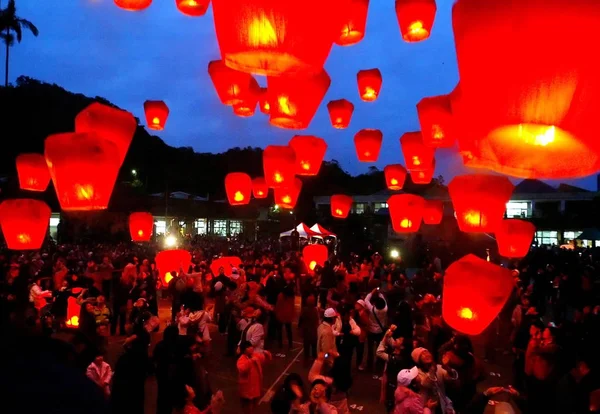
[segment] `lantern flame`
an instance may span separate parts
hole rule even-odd
[[[167,272],[165,275],[164,279],[167,285],[173,278],[173,277],[170,272]]]
[[[279,96],[277,99],[280,110],[283,114],[290,116],[295,116],[297,112],[296,106],[292,103],[290,101],[288,96]]]
[[[421,165],[421,162],[419,157],[418,156],[414,156],[413,155],[412,160],[413,165],[417,166]]]
[[[377,98],[377,94],[374,89],[370,87],[366,87],[362,95],[363,100],[371,101],[376,99]]]
[[[371,155],[372,154],[368,151],[366,151],[365,153],[364,151],[364,156],[366,157],[370,157]]]
[[[25,244],[29,243],[31,242],[31,238],[29,234],[22,233],[18,235],[18,239],[20,243]]]
[[[290,204],[292,200],[290,196],[288,195],[286,195],[282,197],[282,200],[284,204]]]
[[[257,190],[257,195],[262,196],[264,195],[264,192],[260,190],[258,192]]]
[[[519,124],[518,129],[518,136],[523,139],[524,139],[525,143],[538,146],[546,146],[554,142],[556,134],[556,130],[555,126],[538,125],[526,124]]]
[[[75,327],[79,326],[79,320],[78,316],[74,315],[76,316],[72,316],[69,320],[66,321],[66,325]]]
[[[283,181],[283,176],[278,172],[276,172],[273,177],[275,182],[278,183],[284,182]]]
[[[310,162],[305,161],[301,161],[301,165],[303,169],[309,171],[311,167]]]
[[[400,222],[400,226],[403,228],[408,228],[412,227],[412,221],[406,218],[405,218]]]
[[[86,185],[75,184],[75,189],[78,201],[79,200],[91,200],[94,196],[94,190],[93,186],[88,184]]]
[[[314,270],[317,264],[317,262],[313,260],[314,261],[311,261],[309,266],[310,270]]]
[[[160,118],[158,117],[153,117],[152,122],[152,124],[156,125],[160,125]]]
[[[143,237],[144,233],[143,230],[138,230],[137,234],[138,234],[139,237]]]
[[[338,209],[335,210],[335,212],[337,216],[341,216],[343,215],[343,211],[342,210],[338,208]]]
[[[398,180],[396,178],[392,178],[390,181],[390,184],[394,186],[398,185]]]
[[[248,28],[248,41],[251,46],[255,48],[260,47],[276,47],[278,44],[278,37],[273,24],[263,12],[262,15],[255,17],[249,25]],[[282,42],[284,36],[282,34]]]
[[[237,202],[242,202],[245,198],[241,191],[237,191],[234,196],[234,200]]]
[[[479,226],[482,225],[482,219],[481,212],[472,210],[468,211],[464,214],[464,220],[471,225],[475,226]]]
[[[435,124],[431,126],[432,132],[432,136],[434,140],[442,140],[445,138],[445,134],[443,130],[440,125],[436,124]]]
[[[264,102],[263,107],[263,108],[265,111],[269,111],[270,109],[270,104],[268,102]]]
[[[414,42],[418,41],[423,40],[429,37],[429,30],[425,29],[422,21],[418,20],[413,22],[409,25],[408,30],[404,37],[404,40],[410,42]]]
[[[235,84],[232,84],[229,89],[229,95],[233,97],[238,96],[240,93],[240,89],[239,85]]]
[[[474,314],[472,310],[468,308],[461,308],[458,313],[460,318],[470,320],[474,318]]]

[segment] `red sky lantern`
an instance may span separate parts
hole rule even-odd
[[[212,261],[210,267],[211,271],[215,277],[219,275],[219,271],[222,266],[224,271],[224,275],[231,277],[233,269],[234,267],[238,269],[242,262],[240,258],[236,256],[224,256]]]
[[[120,167],[120,162],[118,148],[114,143],[99,137],[94,133],[63,133],[48,136],[45,141],[45,157],[61,208],[66,211],[79,211],[102,210],[107,208]]]
[[[140,11],[145,9],[151,5],[152,0],[114,0],[115,5],[122,9],[130,11]]]
[[[357,83],[358,87],[359,95],[363,101],[368,102],[372,102],[378,99],[382,84],[382,76],[380,70],[376,68],[373,69],[362,70],[357,73]]]
[[[41,247],[46,236],[51,214],[51,209],[43,201],[31,199],[10,199],[3,201],[0,205],[0,225],[4,238],[9,249],[14,250],[35,250]]]
[[[410,43],[422,41],[428,39],[434,22],[437,9],[435,0],[396,0],[395,7],[398,22],[403,40]]]
[[[327,105],[332,126],[337,129],[344,129],[348,127],[351,120],[354,109],[354,105],[349,101],[345,99],[336,100],[330,101]]]
[[[435,170],[436,163],[435,158],[430,167],[423,171],[414,171],[410,172],[410,176],[413,183],[420,185],[425,185],[431,183]]]
[[[366,24],[368,12],[369,0],[349,0],[341,12],[342,16],[342,26],[341,31],[335,39],[335,44],[342,46],[349,46],[359,43],[364,38],[366,29]]]
[[[159,276],[165,285],[173,278],[172,271],[179,273],[182,268],[184,272],[187,272],[192,261],[192,257],[189,251],[181,249],[174,249],[172,250],[165,250],[158,253],[155,258],[156,267],[159,272]]]
[[[536,228],[534,224],[525,220],[513,219],[504,219],[495,233],[495,235],[500,255],[505,257],[514,258],[521,258],[526,256],[529,251],[535,234]]]
[[[444,207],[442,200],[425,200],[425,203],[423,217],[423,223],[430,225],[437,225],[441,223],[443,217]]]
[[[252,180],[252,188],[253,194],[256,199],[262,199],[267,198],[268,194],[269,188],[264,178],[262,177],[257,177]]]
[[[312,244],[310,245],[306,245],[303,249],[302,256],[307,268],[313,271],[317,265],[323,267],[325,263],[328,259],[329,254],[326,246],[322,244]]]
[[[340,11],[346,6],[346,0],[333,0],[325,2],[318,0],[306,0],[302,2],[263,0],[213,0],[213,9],[215,29],[221,55],[228,67],[250,73],[271,76],[287,74],[317,72],[322,69],[332,47],[334,39],[339,36],[341,21]]]
[[[380,151],[383,138],[383,135],[381,131],[377,129],[362,129],[355,135],[354,140],[355,147],[358,159],[361,162],[376,162],[379,156]]]
[[[453,329],[468,335],[479,335],[495,319],[510,296],[513,288],[513,279],[511,270],[488,262],[473,255],[469,254],[450,265],[446,271],[443,282],[443,290],[442,313],[445,322],[449,324]]]
[[[75,132],[94,132],[100,137],[114,143],[118,149],[121,166],[125,158],[138,125],[136,119],[131,113],[96,102],[94,102],[80,112],[75,119]]]
[[[293,184],[280,187],[275,187],[274,192],[275,203],[282,208],[287,209],[293,209],[297,202],[302,186],[302,182],[299,178],[294,178]]]
[[[296,157],[296,174],[304,176],[314,176],[318,174],[327,149],[327,143],[322,138],[306,135],[296,135],[290,140],[288,145],[295,151]]]
[[[343,219],[347,218],[349,214],[352,207],[353,201],[351,196],[337,194],[331,196],[330,203],[331,209],[331,213],[334,218],[339,218]]]
[[[267,184],[271,188],[275,188],[287,185],[292,183],[294,179],[296,171],[296,155],[294,149],[289,146],[284,146],[268,145],[263,152],[263,164],[264,178]]]
[[[195,17],[199,17],[205,15],[210,3],[210,0],[175,0],[177,7],[181,13],[185,15]]]
[[[426,146],[437,148],[448,148],[454,146],[455,135],[453,129],[453,125],[454,119],[452,115],[451,101],[449,95],[437,96],[424,98],[416,105],[420,123],[423,142]]]
[[[597,115],[600,108],[600,84],[597,80],[597,59],[594,53],[590,53],[590,46],[599,42],[600,3],[586,0],[563,1],[557,0],[506,1],[502,0],[479,1],[475,0],[462,0],[455,3],[453,10],[453,23],[460,81],[460,94],[459,105],[453,105],[460,130],[457,135],[461,149],[469,150],[465,161],[468,166],[487,168],[497,172],[523,178],[557,179],[583,177],[597,172],[600,168],[600,141],[597,137],[598,128]],[[581,43],[555,29],[566,25],[576,29],[576,39],[586,39]],[[522,25],[514,24],[515,20],[528,23]]]
[[[250,74],[232,69],[227,67],[222,60],[209,61],[208,72],[216,92],[222,104],[227,105],[232,105],[240,103],[244,100],[245,96],[256,81]]]
[[[288,75],[267,78],[268,88],[268,101],[270,105],[270,123],[275,126],[287,129],[306,129],[310,124],[330,85],[331,81],[329,75],[323,70],[315,75],[292,76]]]
[[[249,89],[242,97],[241,102],[233,104],[233,111],[235,115],[242,117],[249,117],[254,115],[259,97],[260,92],[260,88],[255,78],[251,78]]]
[[[129,228],[132,241],[137,242],[145,242],[150,241],[153,233],[154,221],[152,214],[147,212],[135,212],[130,214],[129,219]]]
[[[387,188],[394,191],[398,191],[402,189],[406,178],[407,172],[403,166],[399,164],[391,164],[384,167],[384,174]]]
[[[228,173],[225,178],[225,186],[228,200],[230,205],[235,206],[249,204],[252,192],[252,179],[248,174],[239,172],[235,172],[231,173]]]
[[[421,171],[429,169],[432,164],[434,158],[435,150],[424,145],[421,132],[412,132],[406,133],[400,138],[400,142],[407,170],[412,171]]]
[[[425,201],[422,197],[410,194],[397,194],[391,196],[388,200],[388,205],[390,217],[392,224],[393,230],[398,233],[413,233],[419,230],[423,216]]]
[[[30,153],[18,155],[16,159],[16,167],[18,175],[20,188],[23,190],[41,192],[45,191],[48,186],[50,180],[50,176],[44,156],[42,154]]]
[[[267,88],[261,88],[259,94],[259,108],[262,113],[268,115],[270,114],[270,105],[268,99],[268,92]]]
[[[164,101],[156,101],[148,100],[144,102],[144,108],[148,129],[163,131],[169,114],[169,109]]]
[[[449,184],[448,189],[456,214],[458,225],[462,232],[495,232],[501,224],[506,208],[506,204],[509,200],[515,187],[507,177],[487,174],[469,174],[456,176]]]

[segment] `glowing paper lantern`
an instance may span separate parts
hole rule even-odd
[[[422,41],[428,39],[434,22],[437,9],[435,0],[396,0],[395,7],[398,22],[403,40],[410,43]]]
[[[234,172],[232,173],[228,173],[225,178],[225,187],[229,204],[233,206],[249,204],[252,192],[252,179],[248,174],[239,172]]]
[[[107,208],[120,167],[119,151],[115,144],[98,136],[94,133],[64,133],[51,135],[45,139],[45,157],[58,199],[63,210],[68,211],[79,211],[102,210]]]
[[[275,187],[274,192],[275,203],[281,207],[285,209],[293,209],[297,202],[302,187],[302,183],[299,178],[295,178],[292,184],[287,185],[282,187]]]
[[[263,199],[267,197],[268,195],[269,188],[264,178],[262,177],[257,177],[252,180],[252,191],[255,198],[259,199]]]
[[[82,288],[76,287],[71,289],[73,296],[69,296],[67,300],[67,312],[65,324],[67,328],[78,328],[79,324],[79,317],[81,310],[81,306],[77,302],[77,297],[81,292]]]
[[[443,283],[443,290],[442,313],[445,322],[459,332],[470,335],[479,335],[496,318],[511,294],[513,287],[513,279],[511,270],[488,262],[473,255],[467,255],[450,265],[446,271]]]
[[[363,101],[368,102],[372,102],[378,99],[382,84],[382,76],[380,70],[376,68],[373,69],[362,70],[357,73],[357,83],[358,87],[359,95]]]
[[[302,256],[303,254],[303,259],[307,267],[310,271],[314,271],[315,267],[318,265],[323,267],[325,263],[328,259],[329,254],[326,246],[321,244],[312,244],[310,245],[306,245],[303,249]]]
[[[210,0],[175,0],[178,9],[182,13],[188,16],[197,17],[203,16],[206,12],[210,3]]]
[[[330,203],[332,216],[336,218],[340,218],[344,219],[348,217],[353,203],[353,200],[351,196],[337,194],[331,196]]]
[[[355,135],[354,140],[355,147],[358,159],[361,162],[376,162],[379,156],[380,151],[383,138],[383,135],[381,131],[376,129],[362,129]]]
[[[453,125],[454,119],[452,115],[452,108],[449,94],[439,96],[423,98],[417,105],[417,110],[419,118],[421,129],[423,143],[427,146],[435,148],[446,148],[454,146],[455,135],[453,129]]]
[[[192,262],[192,256],[187,250],[179,249],[175,249],[173,250],[165,250],[158,253],[155,258],[156,268],[158,269],[159,275],[164,284],[168,284],[173,278],[172,271],[179,273],[181,269],[185,272],[187,272]]]
[[[18,155],[16,159],[16,168],[18,174],[20,189],[39,192],[45,191],[48,186],[50,180],[50,176],[44,156],[42,154],[30,153]]]
[[[295,151],[296,159],[296,174],[306,176],[314,176],[318,174],[327,149],[327,143],[321,138],[313,136],[301,135],[296,135],[290,140],[288,145]]]
[[[322,69],[331,49],[334,39],[339,36],[341,21],[340,11],[346,5],[346,0],[333,0],[325,2],[318,0],[307,0],[302,2],[263,0],[213,0],[213,9],[215,28],[221,54],[227,66],[245,72],[270,76],[276,76],[285,74],[317,72]]]
[[[147,212],[135,212],[130,214],[129,219],[129,228],[132,241],[137,242],[145,242],[150,241],[153,233],[154,221],[152,214]]]
[[[487,168],[501,173],[524,178],[570,178],[587,176],[600,170],[600,142],[597,138],[598,127],[597,114],[600,107],[600,84],[597,77],[597,60],[595,54],[589,52],[589,45],[600,42],[600,3],[586,0],[567,1],[551,0],[510,1],[496,0],[482,2],[475,0],[462,0],[455,3],[453,10],[453,23],[460,80],[460,99],[453,106],[460,130],[457,136],[468,166]],[[555,29],[565,25],[576,29],[578,39],[586,39],[579,43]],[[513,24],[517,21],[528,24]]]
[[[9,249],[14,250],[35,250],[41,247],[45,238],[47,231],[51,214],[50,208],[42,201],[31,199],[12,199],[4,200],[0,205],[0,225],[4,238]]]
[[[336,100],[330,101],[327,105],[332,126],[337,129],[344,129],[348,127],[351,120],[354,109],[354,105],[349,101],[345,99]]]
[[[115,5],[122,9],[130,11],[140,11],[145,9],[151,5],[152,0],[114,0]]]
[[[296,155],[294,149],[289,146],[282,146],[268,145],[263,152],[263,164],[264,178],[267,184],[271,188],[275,188],[287,185],[292,183],[294,179],[296,170]]]
[[[125,158],[137,128],[137,122],[135,118],[131,113],[96,102],[94,102],[80,112],[75,119],[75,132],[94,132],[101,138],[111,141],[117,146],[121,165]]]
[[[411,179],[414,184],[425,185],[431,183],[435,171],[435,167],[436,163],[434,158],[431,166],[427,169],[423,171],[414,171],[410,172]]]
[[[536,228],[534,224],[527,221],[516,219],[504,219],[496,231],[495,235],[500,255],[505,257],[514,258],[521,258],[526,256],[529,251],[533,239],[535,234]]]
[[[462,232],[495,232],[501,224],[506,207],[514,188],[508,177],[484,174],[468,174],[457,176],[449,183],[448,188],[456,214],[458,225]]]
[[[267,78],[268,88],[268,92],[267,99],[270,105],[270,123],[275,126],[287,129],[306,129],[310,124],[330,85],[330,76],[323,70],[315,75],[292,76],[288,75]]]
[[[398,233],[411,233],[416,232],[419,230],[423,216],[425,201],[422,197],[410,194],[397,194],[391,196],[388,200],[389,213],[394,231]]]
[[[361,41],[364,37],[366,28],[366,24],[368,12],[369,0],[349,0],[346,4],[341,12],[342,16],[342,26],[341,31],[335,39],[335,44],[342,46],[348,46],[353,45]]]
[[[211,271],[215,277],[219,275],[219,269],[222,267],[224,271],[224,275],[229,277],[232,275],[233,267],[238,268],[242,262],[240,258],[235,256],[224,256],[212,261],[210,267]]]
[[[227,105],[234,105],[240,103],[246,99],[246,95],[251,92],[251,88],[257,86],[256,81],[250,74],[232,69],[227,67],[222,60],[209,61],[208,72],[216,92],[222,104]]]
[[[425,200],[424,210],[423,217],[423,223],[430,225],[436,225],[441,223],[443,216],[444,208],[442,200]]]
[[[421,132],[412,132],[406,133],[400,138],[400,142],[407,170],[411,171],[420,171],[427,170],[432,165],[434,157],[435,151],[434,149],[424,145]]]
[[[403,166],[399,164],[391,164],[384,167],[384,174],[387,188],[394,191],[397,191],[402,189],[406,178],[407,172]]]
[[[235,115],[242,117],[249,117],[254,115],[256,108],[259,96],[259,88],[257,82],[253,77],[251,86],[249,91],[245,94],[243,98],[240,102],[233,105],[233,111]]]
[[[259,94],[259,108],[262,113],[268,115],[270,114],[270,104],[268,100],[268,92],[267,88],[261,88]]]
[[[153,101],[149,100],[144,102],[144,108],[147,125],[149,129],[156,130],[164,130],[165,125],[169,114],[169,109],[166,104],[162,101]]]

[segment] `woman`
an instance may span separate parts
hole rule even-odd
[[[396,329],[396,325],[391,325],[384,336],[377,349],[376,353],[377,357],[385,361],[384,375],[382,377],[382,398],[385,402],[387,408],[390,412],[394,408],[395,398],[395,392],[397,385],[397,378],[398,374],[401,370],[413,365],[409,353],[407,357],[407,351],[404,338],[400,337],[395,340],[392,336]]]
[[[333,328],[336,336],[336,345],[341,358],[349,365],[351,364],[353,352],[358,343],[358,339],[361,334],[361,328],[356,323],[352,317],[352,310],[349,306],[343,305],[340,310],[340,316],[337,318]]]
[[[248,341],[243,341],[240,347],[241,355],[237,362],[239,391],[242,409],[243,414],[252,414],[257,412],[259,398],[261,397],[262,392],[263,370],[263,366],[266,361],[271,359],[271,355],[269,351],[255,352],[252,344]]]
[[[284,280],[285,284],[280,294],[278,294],[275,306],[276,328],[276,335],[279,343],[279,347],[283,348],[283,329],[285,326],[288,342],[288,347],[291,351],[293,347],[292,329],[292,323],[295,318],[295,288],[294,275],[287,267],[284,273]]]
[[[398,386],[394,393],[395,403],[393,414],[434,414],[438,404],[435,400],[429,399],[425,405],[423,399],[419,393],[420,384],[418,378],[419,372],[416,366],[414,368],[401,370],[398,374],[396,380]]]

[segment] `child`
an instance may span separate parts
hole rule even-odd
[[[112,378],[113,373],[111,368],[109,364],[104,361],[103,356],[100,352],[97,352],[94,360],[88,367],[86,372],[86,376],[98,385],[103,391],[106,398],[110,397],[110,382]]]

